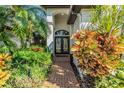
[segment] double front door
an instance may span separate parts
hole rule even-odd
[[[56,36],[55,39],[55,53],[58,54],[69,54],[70,49],[68,48],[70,48],[69,43],[70,39],[69,41],[69,36]]]

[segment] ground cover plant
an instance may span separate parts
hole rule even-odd
[[[104,88],[111,87],[124,87],[124,72],[123,70],[124,66],[124,62],[122,58],[122,54],[124,51],[123,32],[123,13],[124,15],[123,9],[124,7],[122,6],[96,6],[93,16],[92,20],[93,24],[91,25],[95,25],[96,24],[98,26],[94,26],[94,29],[84,30],[82,30],[74,34],[72,37],[73,38],[75,43],[74,44],[72,47],[72,50],[74,55],[78,60],[79,67],[82,69],[83,73],[93,78],[94,80],[95,87],[106,87]]]
[[[42,87],[42,83],[45,79],[50,69],[51,63],[51,57],[50,53],[47,53],[40,51],[27,50],[26,49],[24,50],[20,50],[15,53],[14,54],[14,59],[12,63],[12,76],[8,82],[8,87],[21,87],[19,88],[24,87]]]
[[[42,85],[43,80],[45,80],[50,69],[51,63],[51,54],[47,51],[45,50],[47,49],[46,46],[46,37],[50,31],[46,21],[46,17],[45,12],[41,7],[37,6],[0,6],[0,87],[41,87]],[[41,37],[39,41],[41,41],[38,45],[33,42],[32,44],[32,42],[34,38],[33,33],[35,33],[35,32],[39,33],[40,38]]]

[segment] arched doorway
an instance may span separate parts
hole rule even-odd
[[[55,54],[69,54],[70,52],[70,45],[69,47],[70,41],[70,37],[69,39],[70,35],[69,37],[69,32],[65,30],[59,30],[55,32],[55,44],[54,42],[55,46]]]

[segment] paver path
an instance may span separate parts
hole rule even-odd
[[[79,86],[78,82],[76,78],[72,68],[69,62],[65,62],[61,61],[59,62],[55,62],[52,66],[52,71],[48,78],[48,80],[44,82],[43,88],[44,87],[52,87],[57,88],[55,87],[66,88],[78,88]]]

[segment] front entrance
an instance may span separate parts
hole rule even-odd
[[[69,54],[70,53],[70,49],[68,48],[70,48],[69,44],[70,44],[69,32],[68,32],[64,30],[60,30],[56,32],[55,33],[55,54]]]

